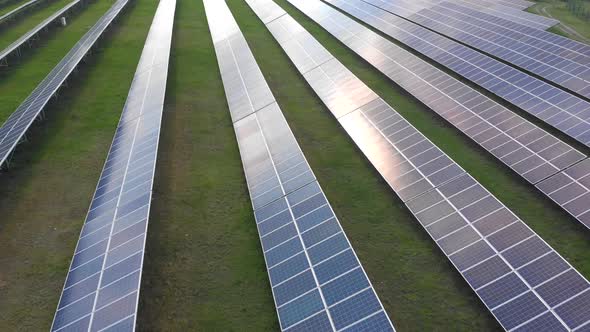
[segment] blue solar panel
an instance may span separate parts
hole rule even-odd
[[[98,331],[106,328],[119,331],[133,331],[135,326],[146,235],[151,201],[159,134],[164,100],[176,0],[162,0],[158,7],[119,123],[73,257],[52,326],[51,331]],[[107,15],[114,15],[112,9]]]

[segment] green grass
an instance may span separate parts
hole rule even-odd
[[[582,39],[566,30],[558,25],[549,29],[549,31],[580,41],[588,43],[590,39],[590,22],[581,17],[575,16],[572,12],[567,9],[565,1],[555,0],[537,0],[535,5],[527,9],[527,11],[537,14],[547,16],[540,10],[544,7],[549,14],[554,18],[557,19],[564,24],[572,28],[586,39]]]
[[[2,50],[8,46],[20,37],[57,11],[73,0],[57,0],[59,1],[51,2],[49,5],[22,17],[22,19],[17,20],[12,24],[3,28],[0,34],[0,50]],[[41,38],[45,38],[44,34]]]
[[[39,124],[32,132],[31,142],[17,149],[17,166],[0,176],[0,255],[0,325],[4,331],[43,331],[49,328],[85,215],[124,103],[155,8],[156,1],[139,1],[130,7],[103,42],[105,48],[97,51],[66,90],[62,91],[59,101],[47,110],[48,119]],[[64,52],[66,45],[73,44],[91,23],[104,13],[113,1],[99,1],[84,12],[70,27],[69,32],[64,31],[42,49],[45,54]],[[3,79],[3,84],[17,80],[22,83],[22,78]],[[21,71],[31,71],[36,67],[28,64]]]
[[[143,331],[278,331],[277,319],[248,195],[236,142],[203,7],[202,1],[179,0],[177,5],[165,111],[156,178],[155,195],[151,216],[142,284],[139,329]]]

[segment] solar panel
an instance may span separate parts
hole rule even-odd
[[[464,84],[376,34],[359,25],[350,25],[344,16],[330,16],[317,14],[317,19],[321,21],[326,29],[372,65],[463,132],[532,184],[536,183],[586,158],[585,156],[551,135]]]
[[[553,126],[583,144],[590,146],[590,103],[582,99],[526,74],[485,55],[385,11],[360,0],[325,0],[342,9],[433,60],[439,63],[517,106],[534,116]],[[380,0],[365,0],[374,3],[384,3]]]
[[[393,327],[327,199],[313,173],[256,63],[242,34],[224,1],[214,0],[204,0],[205,8],[238,143],[275,304],[282,331],[358,331],[362,330],[381,331],[394,331]],[[282,14],[271,8],[263,8],[261,15],[263,20],[272,21]]]
[[[152,191],[168,70],[168,65],[176,0],[161,0],[154,18],[110,149],[79,238],[50,331],[133,331],[135,326],[147,229],[152,196]]]
[[[575,313],[572,309],[553,314],[554,308],[562,308],[587,292],[590,284],[525,224],[467,173],[388,105],[334,58],[322,63],[322,58],[314,55],[328,52],[292,18],[286,14],[266,24],[290,59],[298,59],[304,50],[315,67],[311,69],[294,61],[296,67],[369,160],[403,201],[506,330],[519,328],[526,329],[541,324],[555,323],[556,330],[578,326],[574,320],[565,318]],[[340,15],[316,3],[292,0],[292,4],[313,18]],[[246,0],[256,13],[259,8],[278,7],[271,0]],[[547,272],[544,264],[549,258],[556,269]],[[362,106],[349,106],[352,101]],[[587,315],[590,309],[583,309]]]
[[[24,139],[26,133],[34,121],[41,113],[47,104],[89,51],[103,33],[120,13],[127,4],[129,0],[118,0],[74,46],[43,80],[24,101],[9,117],[0,128],[0,167],[5,166],[17,145]]]
[[[61,17],[67,14],[69,11],[74,9],[78,5],[82,3],[81,0],[74,0],[56,12],[19,38],[0,52],[0,64],[7,65],[8,63],[8,57],[16,53],[19,53],[20,48],[26,43],[30,43],[30,41],[42,31],[47,29],[50,25],[55,23]]]
[[[590,46],[552,33],[530,27],[524,24],[513,22],[470,9],[457,3],[445,1],[410,18],[421,24],[436,24],[436,29],[452,37],[522,68],[534,73],[563,87],[587,97],[590,96]],[[395,0],[391,2],[404,6],[408,2]]]

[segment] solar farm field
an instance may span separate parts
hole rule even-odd
[[[67,14],[67,25],[52,24],[0,67],[0,309],[0,331],[537,331],[581,331],[590,326],[590,249],[585,164],[590,153],[583,130],[571,131],[588,118],[590,99],[556,74],[546,78],[537,71],[489,53],[482,44],[432,29],[428,45],[455,50],[470,49],[485,61],[492,61],[565,94],[559,101],[535,88],[517,88],[568,114],[560,121],[541,115],[532,104],[527,106],[451,68],[455,63],[434,56],[415,39],[394,34],[392,13],[379,8],[374,0],[91,0]],[[432,8],[469,8],[470,21],[522,23],[533,16],[515,14],[533,3],[517,0],[422,0],[407,4],[405,0],[393,0],[413,12],[397,16],[403,29],[427,24],[416,15]],[[0,29],[0,51],[72,1],[55,0],[27,11]],[[447,98],[456,101],[458,118],[479,119],[513,141],[490,145],[456,118]],[[590,63],[583,47],[564,43],[581,69],[555,65],[556,70],[590,83]],[[491,111],[504,112],[543,139],[522,140],[527,136],[494,120]],[[486,101],[487,110],[454,97],[453,84]],[[537,157],[549,171],[527,177],[537,166],[519,162]],[[362,7],[372,2],[367,11],[353,16],[346,9]],[[428,104],[427,87],[442,97]],[[490,65],[495,79],[509,78]],[[543,38],[530,38],[530,47],[536,48]],[[18,2],[0,3],[0,13]],[[408,84],[403,73],[419,73]],[[433,160],[445,160],[441,167],[431,168]],[[515,145],[502,155],[495,148]],[[542,66],[552,61],[537,57]],[[378,113],[371,105],[384,105]],[[536,28],[529,33],[544,35]]]

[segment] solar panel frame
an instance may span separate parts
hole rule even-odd
[[[43,110],[46,105],[87,54],[104,32],[120,14],[122,10],[126,7],[128,0],[119,0],[101,17],[39,84],[23,102],[8,118],[0,128],[0,167],[5,165],[17,146],[23,139],[27,131]]]
[[[367,104],[343,115],[334,104],[326,103],[329,109],[361,150],[395,191],[399,193],[405,186],[388,179],[387,171],[400,166],[400,154],[432,186],[424,188],[414,196],[401,198],[414,215],[492,313],[507,330],[537,324],[538,316],[551,314],[564,327],[568,324],[558,316],[553,315],[551,306],[544,300],[550,297],[551,292],[540,293],[536,288],[551,281],[551,277],[529,272],[528,277],[536,275],[546,282],[533,285],[518,270],[550,254],[577,278],[585,279],[578,273],[545,242],[474,179],[461,169],[460,173],[453,173],[438,184],[431,181],[419,166],[415,166],[416,156],[406,155],[410,149],[402,143],[414,135],[422,135],[408,123],[416,134],[405,133],[396,137],[404,128],[384,135],[386,129],[405,120],[381,99],[377,98]],[[288,0],[288,1],[323,27],[325,22],[321,17],[342,15],[311,1]],[[479,243],[486,246],[491,253],[467,264],[463,263],[456,255]],[[461,218],[466,224],[447,228],[444,235],[436,235],[431,226],[443,222],[453,215]],[[487,219],[502,210],[510,218],[506,224],[497,224],[490,229]],[[309,71],[304,76],[312,88],[324,102],[328,100],[326,91],[318,88],[319,83],[308,78]],[[590,289],[589,281],[583,281],[580,288],[575,290],[576,295],[567,297],[569,301]],[[515,310],[524,306],[514,306],[525,297],[527,312],[520,312],[527,317],[514,316]],[[358,79],[344,67],[340,67],[351,80]],[[500,280],[511,277],[512,282],[503,286]],[[536,257],[530,254],[531,243],[536,252]],[[422,153],[429,150],[423,147],[414,153]],[[354,30],[355,23],[349,21],[348,27]],[[424,137],[425,141],[435,148],[434,144]],[[551,302],[556,306],[564,302]],[[324,62],[318,69],[329,64]],[[397,151],[393,155],[391,147]],[[380,133],[375,136],[371,131]],[[491,286],[497,287],[490,291]],[[514,293],[507,297],[508,292]]]
[[[374,325],[384,331],[394,331],[393,326],[355,253],[323,191],[320,186],[259,69],[238,26],[225,3],[217,0],[204,0],[205,8],[219,64],[250,195],[273,296],[281,329],[285,331],[311,330],[318,331],[350,330]],[[277,18],[275,11],[264,8],[260,17],[270,22]],[[245,67],[248,73],[256,72],[255,79],[248,84],[244,79],[233,80],[241,76]],[[235,91],[239,91],[244,107],[234,102]],[[232,67],[226,59],[233,59],[236,65]],[[291,183],[294,178],[298,179],[295,185]],[[241,116],[236,116],[236,106]]]
[[[51,331],[97,331],[102,330],[133,331],[135,327],[147,231],[164,101],[176,0],[162,0],[158,6],[118,125],[76,246],[52,324]]]

